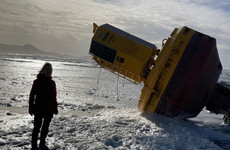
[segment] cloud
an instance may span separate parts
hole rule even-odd
[[[221,59],[227,59],[224,54],[228,53],[230,45],[230,19],[229,15],[230,9],[230,2],[227,0],[217,1],[219,0],[205,0],[201,1],[197,0],[131,0],[127,1],[121,0],[86,0],[82,1],[76,0],[22,0],[16,0],[12,1],[6,0],[1,0],[0,11],[0,42],[10,44],[32,44],[42,49],[46,50],[75,55],[87,55],[90,44],[91,38],[93,36],[92,29],[92,23],[95,22],[99,25],[106,23],[108,23],[155,44],[160,48],[162,39],[167,38],[175,27],[188,26],[196,30],[214,37],[217,39],[218,50],[220,51]],[[230,65],[228,62],[225,66]]]
[[[108,6],[114,5],[113,11],[115,20],[111,23],[127,31],[155,44],[160,48],[162,39],[168,37],[174,28],[178,27],[187,26],[192,28],[198,31],[216,38],[217,40],[217,45],[220,55],[220,56],[225,68],[226,67],[230,66],[230,64],[228,60],[230,55],[229,49],[230,45],[228,41],[230,41],[230,19],[229,15],[230,9],[230,2],[226,0],[221,2],[214,0],[199,1],[197,0],[179,0],[175,1],[165,0],[156,1],[150,0],[139,0],[121,1],[121,0],[113,3],[112,4],[110,0]],[[105,1],[101,1],[98,0],[96,1],[105,4]]]

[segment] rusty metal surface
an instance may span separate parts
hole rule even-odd
[[[174,72],[172,77],[163,94],[155,112],[159,114],[163,114],[172,117],[187,114],[191,115],[186,117],[195,117],[203,108],[207,103],[208,100],[211,95],[217,81],[222,70],[222,65],[221,65],[216,46],[216,40],[206,35],[196,32],[193,36],[184,53]]]

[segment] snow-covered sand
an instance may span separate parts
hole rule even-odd
[[[230,149],[230,127],[221,125],[222,119],[222,115],[211,114],[205,109],[195,118],[186,121],[173,119],[158,115],[140,113],[137,109],[137,104],[143,84],[134,84],[119,77],[107,71],[102,69],[99,78],[99,84],[97,84],[97,80],[100,69],[91,63],[77,60],[52,59],[38,58],[27,56],[0,55],[0,149],[30,149],[30,143],[33,124],[33,117],[27,114],[28,104],[28,97],[33,81],[36,77],[37,72],[46,61],[52,62],[54,68],[53,77],[57,85],[59,108],[59,114],[53,118],[47,140],[47,145],[52,149],[135,149],[173,149],[177,150],[190,149]],[[230,84],[230,70],[226,69],[221,76],[221,80]]]

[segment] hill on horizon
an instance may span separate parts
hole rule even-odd
[[[22,46],[18,45],[14,45],[2,44],[0,42],[0,53],[6,53],[21,54],[28,54],[43,55],[60,55],[60,54],[52,52],[46,52],[37,48],[34,46],[30,44],[26,44]]]

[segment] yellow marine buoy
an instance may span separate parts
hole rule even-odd
[[[144,86],[138,103],[138,107],[140,111],[165,115],[171,117],[181,117],[183,118],[194,117],[202,110],[204,106],[212,105],[209,100],[215,91],[216,84],[222,70],[222,66],[217,51],[215,38],[209,36],[196,31],[185,26],[174,30],[164,44],[161,50],[160,50],[153,44],[139,38],[108,24],[106,24],[99,26],[94,24],[93,36],[89,52],[97,63],[102,67],[110,71],[136,83],[144,82]],[[222,107],[218,106],[219,111],[224,108]],[[211,111],[214,111],[213,107],[209,107]],[[221,96],[224,93],[219,92]],[[225,101],[226,98],[221,98]]]

